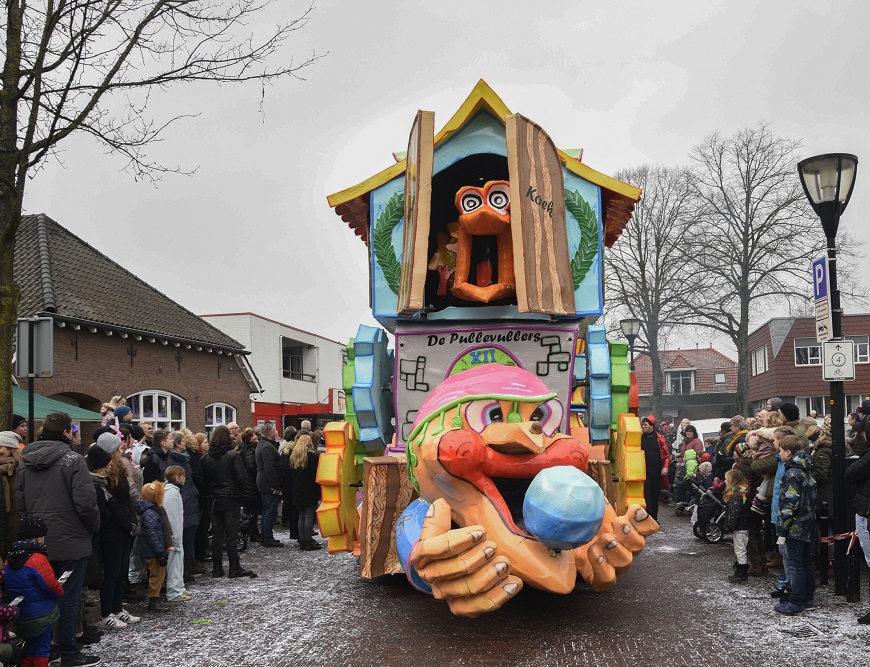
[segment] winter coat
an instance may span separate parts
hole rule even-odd
[[[261,438],[256,448],[255,455],[257,468],[256,483],[258,490],[262,493],[281,492],[280,459],[277,447],[277,443],[266,438]]]
[[[165,486],[163,503],[163,507],[169,521],[169,527],[172,534],[172,545],[177,549],[182,549],[183,545],[184,513],[184,509],[183,490],[174,484],[168,482]]]
[[[811,474],[809,456],[802,450],[794,453],[793,457],[785,463],[785,472],[782,477],[779,494],[779,519],[777,525],[777,534],[793,540],[812,543],[816,540],[816,483]]]
[[[777,464],[774,479],[773,488],[771,496],[771,516],[773,521],[778,524],[779,516],[779,512],[780,490],[782,478],[785,472],[785,466],[777,454],[774,458]]]
[[[190,465],[192,472],[192,478],[198,494],[199,503],[200,519],[205,508],[205,503],[206,491],[201,463],[202,455],[199,450],[188,447],[188,452],[190,455]]]
[[[225,498],[241,500],[245,487],[245,470],[239,453],[229,448],[220,448],[212,447],[202,460],[203,475],[208,499]]]
[[[297,507],[308,507],[319,504],[320,499],[320,486],[316,481],[316,476],[319,459],[319,453],[315,451],[307,451],[307,466],[304,468],[291,468],[292,488],[292,504]]]
[[[0,510],[0,557],[5,560],[6,556],[11,549],[14,542],[17,538],[18,520],[18,514],[15,503],[15,475],[21,460],[21,450],[15,450],[10,457],[0,458],[0,502],[2,506]]]
[[[863,517],[870,517],[870,449],[865,449],[860,458],[847,467],[845,471],[845,480],[857,486],[854,501],[854,509],[857,514]]]
[[[683,442],[680,448],[680,453],[685,461],[686,453],[690,450],[694,450],[696,453],[696,457],[700,457],[704,450],[703,442],[697,436],[691,440]]]
[[[688,449],[685,453],[684,465],[685,467],[684,478],[689,479],[695,477],[698,471],[697,452],[693,449]]]
[[[670,456],[669,447],[663,434],[655,432],[647,434],[643,433],[641,437],[641,448],[645,455],[646,469],[646,479],[658,478],[661,477],[661,470],[668,467]]]
[[[72,451],[68,442],[46,438],[30,444],[26,447],[16,477],[16,504],[21,518],[30,513],[39,516],[45,521],[47,528],[46,544],[50,561],[76,560],[90,556],[92,549],[91,537],[100,528],[100,516],[93,484],[84,459]]]
[[[794,421],[784,421],[783,426],[788,426],[794,429],[796,436],[802,440],[805,449],[809,447],[809,440],[804,429],[800,425],[799,419]]]
[[[9,626],[19,615],[19,609],[5,604],[0,600],[0,643],[6,644],[10,643]],[[5,590],[5,571],[0,567],[0,590]]]
[[[194,479],[194,474],[190,462],[191,457],[190,453],[186,451],[173,450],[169,452],[168,460],[169,465],[181,466],[185,472],[185,482],[181,490],[181,495],[183,502],[184,528],[188,528],[198,525],[200,521],[199,500],[199,494]],[[201,479],[201,469],[198,465],[199,472],[198,474]]]
[[[49,613],[57,605],[56,601],[64,596],[64,590],[58,582],[48,560],[45,545],[27,541],[20,541],[15,544],[3,569],[5,575],[7,596],[11,599],[20,596],[24,598],[19,607],[20,618],[31,618]]]
[[[165,470],[168,465],[168,452],[157,446],[153,446],[143,454],[140,460],[140,464],[143,471],[143,483],[146,484],[155,481],[165,482]]]
[[[135,515],[130,513],[133,508],[129,492],[129,487],[126,477],[119,476],[117,485],[114,490],[109,488],[107,479],[91,473],[101,517],[101,524],[98,541],[102,543],[121,543],[131,538],[133,526],[136,521]]]
[[[749,513],[751,504],[748,500],[748,488],[744,483],[734,489],[727,491],[725,495],[726,511],[726,517],[728,530],[733,531],[749,530]]]
[[[821,508],[823,502],[828,502],[829,512],[833,512],[833,486],[831,477],[832,453],[831,445],[825,442],[821,445],[816,443],[812,456],[812,473],[817,485],[817,509]]]
[[[262,512],[262,499],[259,491],[257,487],[257,475],[256,450],[257,444],[249,442],[242,442],[238,452],[244,467],[245,475],[244,493],[242,499],[245,508],[258,514]]]
[[[141,520],[142,554],[143,559],[155,558],[165,564],[167,557],[167,541],[164,534],[163,518],[166,514],[160,512],[158,506],[151,502],[140,500],[137,504],[137,511]]]

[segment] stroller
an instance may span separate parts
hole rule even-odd
[[[704,491],[704,487],[694,478],[691,478],[686,481],[692,486],[691,495],[688,501],[681,501],[676,503],[675,508],[675,515],[680,516],[684,514],[694,514],[694,511]]]
[[[704,490],[693,511],[692,520],[694,535],[699,539],[703,539],[709,543],[713,544],[721,542],[726,532],[726,506],[723,500],[722,492],[709,489]]]

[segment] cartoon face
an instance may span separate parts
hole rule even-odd
[[[493,235],[501,233],[509,227],[510,221],[510,186],[508,181],[489,181],[483,187],[467,186],[462,188],[456,193],[455,204],[459,213],[459,220],[460,228],[473,235]]]
[[[434,391],[423,405],[409,441],[409,469],[423,499],[429,503],[444,497],[453,511],[453,521],[460,526],[483,524],[488,535],[510,559],[515,573],[531,586],[554,592],[568,592],[574,588],[576,573],[572,552],[552,550],[527,528],[524,518],[524,502],[532,481],[543,470],[559,466],[571,466],[585,473],[588,461],[587,449],[574,438],[560,432],[564,424],[564,408],[555,395],[535,376],[520,368],[490,364],[451,376]]]

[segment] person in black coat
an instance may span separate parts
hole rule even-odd
[[[249,517],[248,528],[249,539],[254,542],[259,542],[261,538],[257,525],[258,516],[262,511],[262,503],[261,496],[256,484],[257,468],[255,451],[260,438],[252,428],[248,428],[242,433],[238,452],[241,458],[245,472],[244,492],[242,498],[242,505],[246,510]]]
[[[265,547],[284,547],[283,543],[274,538],[273,526],[277,517],[278,504],[281,498],[282,483],[281,483],[280,460],[274,424],[267,422],[260,429],[260,440],[255,451],[255,458],[257,466],[257,475],[256,479],[257,487],[261,495],[263,510],[261,520],[261,544]]]
[[[245,470],[239,453],[234,450],[232,437],[228,428],[224,425],[219,425],[212,432],[209,451],[201,460],[208,504],[212,522],[212,544],[213,566],[212,576],[216,578],[224,576],[223,563],[223,552],[225,548],[229,561],[229,578],[256,577],[255,573],[241,567],[237,544],[237,539],[242,497],[245,487]]]
[[[856,530],[866,561],[870,566],[870,533],[868,533],[868,517],[870,517],[870,447],[865,440],[860,440],[855,451],[859,458],[845,469],[845,480],[856,485],[856,491],[854,499]],[[858,618],[858,624],[870,625],[870,611]],[[862,405],[868,404],[866,409],[870,410],[870,402],[866,401]]]
[[[316,481],[317,468],[319,459],[319,454],[310,436],[302,434],[298,436],[290,457],[290,465],[292,481],[292,502],[299,512],[298,528],[299,532],[298,544],[301,550],[307,551],[320,549],[321,545],[312,538],[315,512],[320,501],[320,486]]]

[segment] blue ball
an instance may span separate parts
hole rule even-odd
[[[558,466],[542,470],[535,476],[524,498],[523,513],[526,530],[537,538],[547,547],[557,550],[568,550],[589,543],[598,532],[603,521],[606,499],[599,485],[579,469],[569,466]]]

